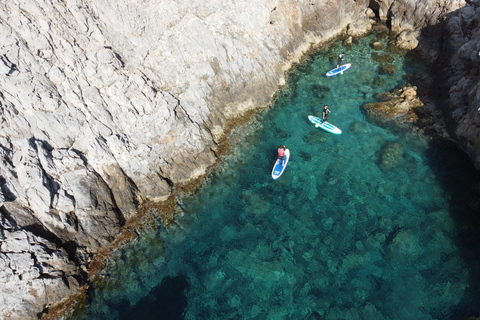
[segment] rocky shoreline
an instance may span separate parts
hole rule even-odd
[[[340,36],[350,39],[368,34],[376,21],[386,24],[394,34],[393,45],[402,50],[416,49],[426,61],[432,63],[432,87],[429,92],[433,107],[431,113],[438,123],[445,123],[445,134],[471,155],[475,164],[480,168],[480,140],[476,138],[478,109],[479,65],[478,39],[479,1],[440,0],[417,3],[405,0],[339,1],[236,2],[227,7],[219,3],[206,6],[202,3],[150,2],[119,4],[114,0],[52,3],[45,1],[30,3],[13,1],[0,6],[3,21],[0,30],[5,40],[1,46],[0,104],[2,108],[0,220],[0,282],[4,289],[0,295],[0,317],[7,319],[37,319],[60,300],[83,291],[94,268],[87,269],[95,252],[101,257],[107,250],[135,236],[136,225],[153,213],[172,212],[165,208],[177,190],[190,185],[204,175],[216,162],[230,125],[250,111],[267,106],[285,80],[285,72],[311,49]],[[395,106],[419,102],[408,88],[399,93]],[[171,216],[162,217],[167,225]],[[56,318],[54,313],[43,317]]]

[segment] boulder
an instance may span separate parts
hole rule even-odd
[[[383,50],[385,46],[380,42],[379,41],[375,41],[370,44],[370,47],[375,50]]]
[[[394,43],[397,48],[408,51],[417,48],[418,44],[419,44],[418,37],[418,32],[416,32],[409,30],[404,30],[401,32],[395,38]]]
[[[416,109],[424,105],[416,95],[416,87],[407,86],[399,88],[390,93],[391,92],[384,92],[377,94],[376,98],[377,102],[368,103],[363,106],[363,109],[370,120],[376,123],[383,123],[387,121],[394,120],[402,122],[409,120],[410,121],[414,120],[415,109]]]

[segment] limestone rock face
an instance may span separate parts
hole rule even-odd
[[[305,0],[211,1],[134,0],[130,1],[104,0],[35,1],[11,0],[0,3],[0,111],[0,242],[1,286],[6,289],[0,295],[0,319],[34,319],[45,306],[75,291],[84,282],[80,266],[86,265],[90,253],[112,242],[126,220],[133,215],[142,199],[165,200],[174,188],[203,175],[216,160],[217,144],[223,138],[226,122],[251,109],[265,106],[270,102],[278,87],[285,82],[284,72],[314,44],[329,40],[343,32],[359,36],[372,29],[365,0],[339,2],[334,0],[320,1]]]

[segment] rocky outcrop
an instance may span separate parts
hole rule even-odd
[[[49,304],[76,291],[82,285],[84,268],[92,252],[111,243],[144,200],[159,201],[166,199],[175,187],[181,186],[203,175],[216,160],[217,147],[224,136],[227,123],[249,110],[267,106],[280,85],[285,84],[285,71],[314,45],[330,40],[343,32],[353,37],[362,35],[371,30],[372,21],[367,14],[368,1],[247,1],[223,2],[127,1],[28,1],[12,0],[0,4],[1,25],[0,66],[0,186],[0,262],[2,269],[0,283],[4,289],[0,295],[0,318],[5,319],[33,319]]]
[[[432,68],[434,79],[434,83],[431,88],[431,95],[436,101],[442,116],[447,125],[448,132],[453,140],[471,156],[476,167],[480,170],[480,111],[480,36],[480,1],[469,1],[468,5],[454,12],[449,13],[444,30],[443,38],[444,40],[440,59],[435,64]]]
[[[421,100],[417,97],[416,86],[403,86],[392,91],[394,92],[384,92],[377,94],[376,98],[377,102],[368,103],[362,106],[370,121],[377,123],[382,123],[394,120],[398,122],[412,121],[416,121],[418,118],[415,113],[416,109],[421,107],[424,105]]]
[[[389,25],[393,35],[393,43],[395,47],[404,50],[409,50],[418,49],[425,61],[432,62],[437,58],[442,41],[441,35],[443,22],[447,19],[449,13],[457,10],[465,6],[466,0],[427,0],[423,1],[409,0],[372,0],[370,5],[381,21]]]

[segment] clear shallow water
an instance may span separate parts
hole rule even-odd
[[[340,43],[314,55],[291,73],[288,85],[271,108],[259,115],[249,126],[238,130],[236,151],[208,179],[196,196],[182,199],[184,215],[173,228],[146,232],[137,240],[117,251],[117,258],[105,272],[105,286],[91,292],[91,301],[87,311],[75,319],[461,319],[465,316],[480,315],[478,277],[480,253],[475,247],[475,226],[465,203],[471,195],[470,188],[476,175],[468,159],[459,152],[410,129],[381,128],[368,122],[359,107],[379,93],[408,82],[407,75],[424,67],[408,57],[393,55],[398,72],[393,75],[379,75],[378,63],[373,61],[370,44],[375,36],[369,36],[350,48],[343,48]],[[320,116],[324,103],[332,110],[328,120],[342,129],[343,134],[336,136],[314,127],[306,117],[311,114]],[[284,144],[291,150],[291,158],[283,176],[274,182],[270,177],[278,144]],[[342,75],[327,79],[324,74],[336,65],[336,54],[346,51],[344,62],[354,65]]]

